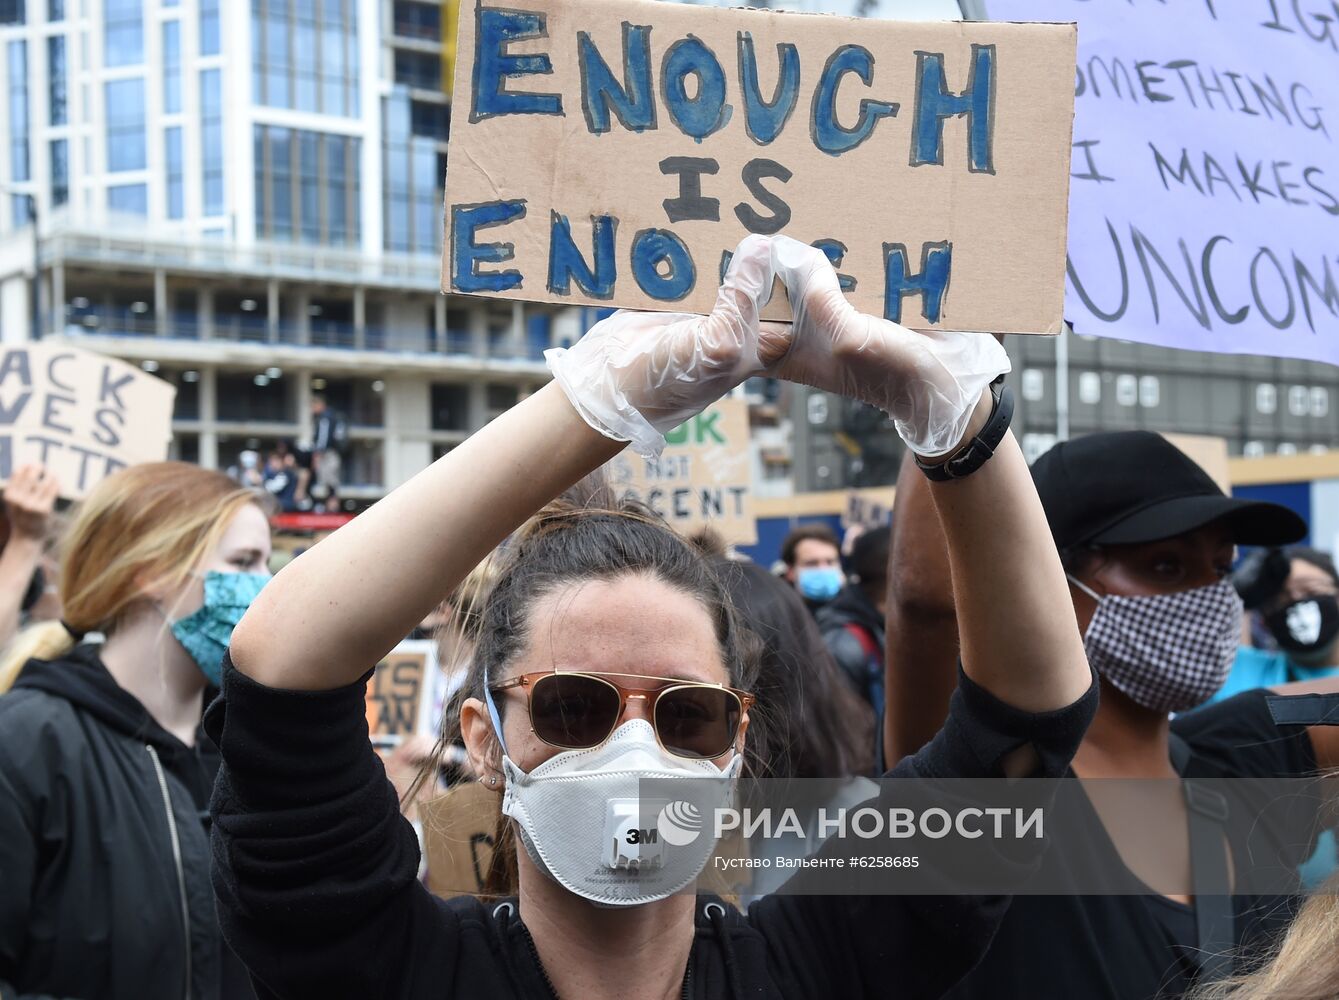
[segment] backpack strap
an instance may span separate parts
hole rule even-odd
[[[1171,762],[1181,777],[1187,806],[1192,885],[1197,931],[1197,955],[1195,960],[1200,970],[1199,983],[1217,982],[1233,972],[1232,950],[1236,942],[1232,896],[1216,891],[1229,883],[1229,871],[1223,831],[1230,812],[1228,802],[1221,794],[1197,781],[1185,777],[1192,755],[1190,744],[1173,732],[1169,738]]]
[[[872,637],[866,629],[854,622],[846,622],[843,627],[846,631],[853,636],[860,645],[867,658],[874,660],[881,659],[882,654]]]

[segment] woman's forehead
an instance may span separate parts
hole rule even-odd
[[[699,599],[654,578],[637,576],[611,581],[590,581],[552,593],[537,600],[529,615],[528,644],[513,672],[549,669],[582,670],[722,683],[726,674],[713,618]]]
[[[1331,590],[1335,589],[1335,581],[1325,570],[1303,559],[1293,559],[1290,564],[1289,585],[1294,586],[1302,585],[1325,588]]]

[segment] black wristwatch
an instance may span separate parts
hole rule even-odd
[[[960,448],[947,460],[941,463],[927,463],[918,455],[914,456],[918,467],[931,481],[940,482],[964,478],[979,469],[994,453],[1010,424],[1014,408],[1014,400],[1011,387],[997,382],[990,387],[994,401],[991,414],[981,431],[969,442]]]

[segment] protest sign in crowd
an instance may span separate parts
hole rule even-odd
[[[446,293],[621,308],[546,358],[553,379],[271,576],[272,516],[338,510],[347,419],[315,398],[311,447],[245,453],[226,473],[166,460],[173,389],[138,368],[53,343],[7,346],[0,360],[0,460],[5,528],[0,583],[0,997],[855,998],[1333,998],[1339,996],[1339,571],[1291,507],[1228,492],[1191,443],[1135,430],[1062,440],[1029,466],[1015,437],[1007,335],[1079,333],[1333,362],[1338,307],[1328,226],[1339,217],[1328,102],[1339,96],[1339,10],[1323,3],[994,0],[991,13],[1019,21],[918,24],[621,0],[472,5],[460,17],[441,282]],[[890,503],[852,497],[842,523],[798,522],[763,566],[738,552],[760,541],[743,382],[758,375],[844,396],[885,412],[908,451]]]

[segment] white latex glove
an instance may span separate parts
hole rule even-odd
[[[949,332],[915,332],[893,322],[857,312],[841,292],[836,271],[821,251],[783,235],[770,241],[772,268],[786,285],[794,317],[788,351],[770,373],[793,382],[799,382],[856,399],[878,407],[894,419],[898,433],[912,451],[929,459],[955,450],[962,441],[974,409],[989,383],[1012,367],[1003,348],[992,335]]]
[[[759,314],[772,289],[769,237],[749,236],[738,246],[709,316],[621,311],[599,322],[569,350],[553,349],[544,352],[548,367],[581,417],[598,432],[617,440],[628,440],[642,457],[657,458],[664,445],[664,434],[694,416],[745,379],[762,371],[767,363],[759,358]]]

